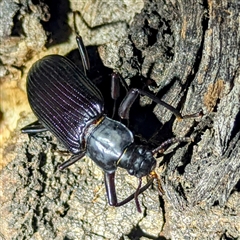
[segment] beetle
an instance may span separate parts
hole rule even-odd
[[[145,186],[141,188],[141,178],[150,174],[156,168],[156,160],[153,155],[163,149],[167,144],[171,144],[175,141],[188,141],[188,138],[178,138],[168,140],[152,151],[146,146],[135,144],[133,134],[125,125],[120,122],[108,117],[104,114],[104,101],[101,93],[99,90],[76,65],[67,58],[59,55],[48,55],[34,63],[30,69],[27,76],[27,93],[29,104],[39,120],[21,129],[23,133],[37,133],[45,131],[49,131],[57,137],[72,154],[69,160],[60,165],[58,169],[62,170],[79,160],[86,155],[92,159],[103,171],[108,202],[112,206],[121,206],[128,202],[134,198],[139,212],[141,211],[137,197],[141,193],[151,185],[152,179]],[[123,201],[118,202],[115,187],[115,173],[118,167],[126,169],[130,175],[133,175],[139,178],[139,185],[135,193],[131,195]],[[156,97],[147,91],[136,89],[131,89],[122,102],[119,108],[119,116],[128,120],[131,106],[140,93],[149,97],[157,103],[162,105],[174,113],[179,119],[196,116],[196,114],[183,116],[174,108]],[[81,38],[78,34],[76,38],[85,69],[89,69],[89,64],[86,55],[86,51]],[[113,81],[117,81],[117,76],[113,74]],[[113,95],[117,95],[117,90],[113,89]]]

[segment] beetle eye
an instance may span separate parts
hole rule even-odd
[[[128,172],[130,175],[134,175],[134,170],[133,169],[129,169]]]

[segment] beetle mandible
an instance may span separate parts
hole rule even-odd
[[[162,149],[168,144],[178,141],[188,141],[188,138],[172,139],[165,142],[154,150],[150,150],[145,146],[135,144],[132,132],[123,124],[104,115],[104,102],[101,93],[98,89],[77,66],[64,56],[56,55],[48,55],[34,63],[29,72],[27,78],[27,90],[28,100],[31,108],[39,120],[21,129],[23,133],[39,133],[47,130],[53,133],[73,155],[69,160],[60,165],[61,170],[69,166],[79,160],[86,155],[90,157],[104,172],[105,185],[109,204],[113,206],[121,206],[128,202],[134,198],[139,212],[141,211],[137,198],[138,195],[144,191],[151,185],[152,181],[149,181],[145,186],[141,188],[141,178],[150,174],[154,169],[156,165],[156,160],[153,155]],[[121,202],[118,202],[115,187],[115,173],[118,167],[126,169],[128,173],[135,176],[140,179],[137,191]],[[147,91],[136,89],[131,89],[122,102],[119,108],[119,116],[126,119],[129,117],[129,109],[140,93],[147,96],[157,103],[162,105],[171,111],[180,119],[197,116],[195,114],[183,116],[174,108],[156,97]],[[89,69],[89,63],[81,37],[78,34],[76,38],[85,69]],[[114,73],[113,79],[118,79]],[[114,88],[113,92],[116,96]]]

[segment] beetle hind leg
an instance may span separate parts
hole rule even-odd
[[[31,134],[40,133],[48,130],[46,129],[38,120],[22,128],[21,131],[23,133]]]

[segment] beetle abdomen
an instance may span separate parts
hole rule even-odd
[[[104,104],[102,96],[100,92],[71,61],[64,57],[59,55],[49,55],[36,62],[29,71],[27,79],[27,90],[29,103],[33,111],[38,118],[40,122],[58,138],[59,138],[68,149],[70,151],[75,154],[81,151],[81,143],[84,131],[88,125],[102,115]]]

